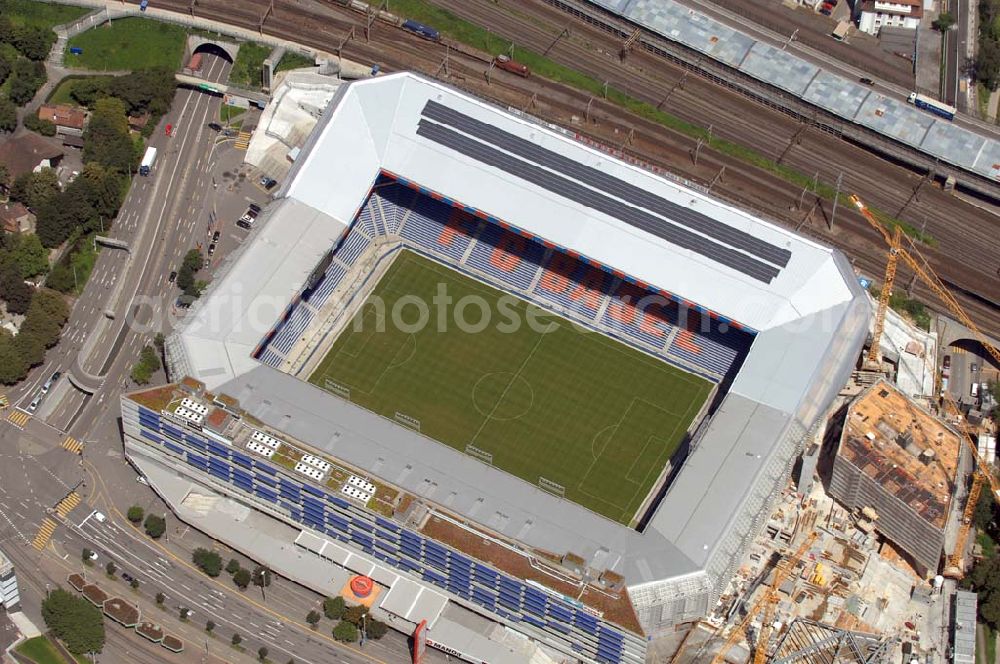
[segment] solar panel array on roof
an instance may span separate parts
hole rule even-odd
[[[338,540],[356,546],[372,557],[397,569],[410,572],[422,579],[513,623],[527,623],[542,631],[546,637],[560,639],[568,646],[601,661],[640,664],[644,655],[644,643],[642,639],[595,617],[579,602],[542,591],[441,544],[349,503],[328,491],[284,474],[284,470],[246,456],[231,448],[195,434],[177,432],[176,440],[181,446],[167,444],[166,436],[175,436],[163,424],[159,416],[143,406],[138,406],[138,422],[141,437],[176,454],[190,466],[286,512],[295,521]]]
[[[682,248],[696,253],[766,283],[770,283],[788,262],[791,252],[762,241],[693,210],[685,208],[597,170],[583,165],[497,128],[431,101],[425,107],[417,131],[418,135],[543,188],[558,195],[622,221]],[[655,216],[640,207],[652,210],[663,216]],[[601,192],[613,193],[615,199]]]
[[[866,98],[880,96],[852,79],[828,72],[787,50],[769,45],[674,0],[589,0],[605,9],[672,41],[677,42],[763,82],[785,90],[848,121],[861,125],[948,163],[994,180],[1000,179],[1000,168],[996,159],[983,158],[983,153],[1000,153],[1000,144],[992,135],[953,125],[947,120],[934,117],[911,106],[903,99],[883,98],[877,113],[862,107]],[[928,126],[953,127],[952,131],[928,133]]]

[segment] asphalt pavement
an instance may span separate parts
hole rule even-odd
[[[220,233],[217,249],[200,278],[209,278],[221,260],[247,236],[234,222],[249,202],[265,203],[269,195],[256,185],[256,174],[245,165],[233,142],[206,126],[219,119],[220,98],[194,90],[178,90],[173,106],[150,141],[160,151],[150,177],[137,176],[109,236],[129,242],[130,252],[103,248],[92,275],[74,307],[60,344],[48,352],[46,362],[8,393],[12,406],[25,406],[55,370],[63,373],[31,418],[22,410],[9,409],[0,425],[0,540],[15,565],[26,614],[41,627],[40,604],[47,590],[64,583],[68,573],[85,571],[104,587],[135,601],[143,612],[186,641],[188,650],[177,657],[108,621],[108,640],[102,662],[190,662],[194,652],[204,661],[255,660],[258,647],[267,646],[272,661],[369,663],[409,661],[408,638],[395,632],[362,648],[334,643],[331,623],[325,619],[314,632],[305,622],[306,613],[321,606],[321,595],[277,577],[263,599],[258,589],[239,592],[226,575],[212,580],[190,564],[192,550],[200,546],[217,549],[224,558],[237,557],[249,568],[254,564],[168,515],[168,531],[161,541],[152,541],[122,517],[130,505],[140,504],[149,512],[166,512],[165,506],[148,487],[136,481],[136,471],[125,461],[119,424],[118,395],[131,387],[128,376],[141,348],[185,312],[172,306],[180,291],[167,278],[191,247],[207,248],[216,230]],[[106,378],[92,396],[78,390],[65,376],[75,365]],[[135,592],[120,578],[107,579],[102,568],[109,559],[141,582]],[[226,80],[230,63],[210,55],[204,62],[209,80]],[[99,553],[95,567],[86,568],[80,557],[85,546]],[[236,631],[243,637],[242,651],[231,648],[230,639]],[[168,597],[163,609],[155,606],[154,596],[162,590]],[[194,612],[185,624],[177,614],[182,606]],[[209,618],[217,625],[214,637],[203,630]],[[108,516],[105,523],[89,516],[96,508]],[[429,661],[445,661],[445,655],[431,652]],[[169,137],[162,128],[168,123],[175,129]]]

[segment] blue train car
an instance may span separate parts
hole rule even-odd
[[[440,41],[440,34],[438,30],[413,20],[407,20],[402,23],[401,27],[414,33],[426,39],[433,41]]]

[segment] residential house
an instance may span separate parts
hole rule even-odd
[[[87,119],[86,111],[82,108],[66,105],[51,105],[43,104],[38,111],[38,119],[51,121],[56,127],[57,134],[81,136]]]
[[[919,26],[923,13],[921,0],[865,0],[859,4],[860,9],[859,30],[877,37],[880,30],[885,27],[895,27],[914,30]]]
[[[34,225],[34,216],[21,202],[10,202],[0,205],[0,226],[6,233],[23,233],[32,232]]]

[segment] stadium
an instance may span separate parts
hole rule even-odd
[[[182,477],[297,528],[297,549],[371,577],[387,590],[380,607],[405,624],[426,621],[435,643],[448,635],[446,606],[454,604],[529,638],[552,653],[585,661],[644,661],[648,642],[705,615],[715,604],[788,475],[796,453],[849,374],[867,333],[870,306],[842,254],[713,199],[690,183],[667,180],[583,144],[574,134],[499,108],[416,74],[402,73],[342,85],[260,223],[167,343],[168,369],[178,385],[122,396],[126,452],[163,496],[168,478]],[[426,616],[393,609],[404,585],[443,599]]]

